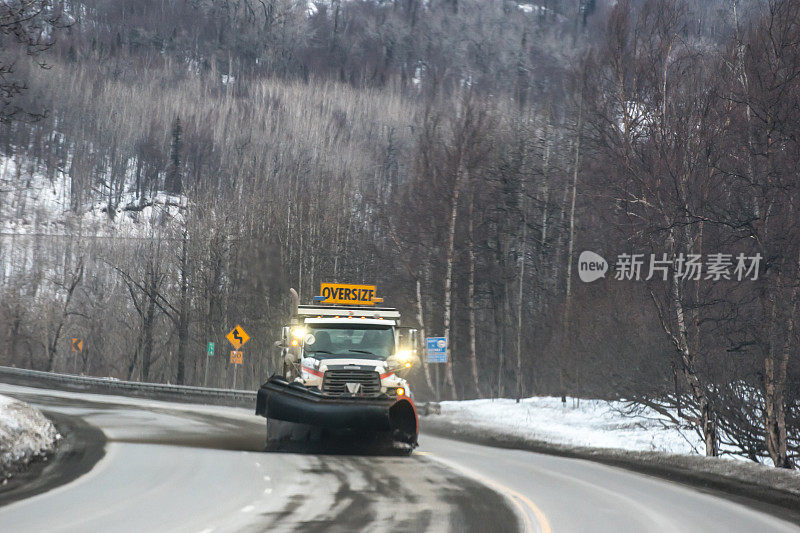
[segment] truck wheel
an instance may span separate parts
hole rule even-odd
[[[401,447],[399,448],[395,448],[395,453],[397,456],[406,457],[410,456],[413,452],[413,448],[409,447]]]

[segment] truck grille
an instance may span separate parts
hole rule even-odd
[[[380,393],[381,385],[380,376],[378,372],[367,370],[329,370],[324,373],[322,388],[323,393],[335,395],[376,396]],[[354,388],[353,384],[360,385],[358,392],[352,394],[348,388],[348,384],[351,384],[351,389]]]

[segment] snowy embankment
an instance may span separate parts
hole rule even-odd
[[[423,411],[441,411],[436,414],[427,414],[421,423],[424,432],[486,445],[507,447],[601,462],[699,486],[721,490],[794,509],[800,507],[800,470],[779,469],[730,456],[705,458],[705,447],[698,435],[689,428],[677,428],[661,415],[651,410],[638,407],[631,411],[625,402],[567,399],[565,408],[555,396],[522,399],[518,404],[514,399],[452,401],[430,406]]]
[[[38,410],[27,404],[5,396],[0,395],[0,484],[4,484],[12,476],[36,459],[45,457],[54,450],[58,441],[61,437],[51,422]]]
[[[94,195],[92,201],[74,207],[70,179],[62,171],[49,176],[42,167],[24,155],[9,156],[0,154],[0,235],[15,236],[37,235],[42,236],[65,236],[69,235],[134,237],[152,235],[152,227],[174,222],[179,224],[183,219],[183,212],[188,204],[185,196],[157,192],[141,197],[130,191],[109,195],[107,188]],[[132,171],[132,163],[128,162],[129,171]]]
[[[559,445],[599,448],[619,449],[631,451],[654,451],[681,454],[704,453],[704,443],[695,432],[668,425],[664,417],[655,412],[644,409],[633,415],[622,414],[627,406],[623,403],[598,400],[576,400],[568,397],[565,408],[557,397],[534,397],[516,401],[512,399],[453,401],[440,403],[441,414],[430,418],[456,423],[468,424],[472,427]]]

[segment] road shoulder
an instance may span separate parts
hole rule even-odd
[[[723,497],[738,503],[800,525],[800,476],[795,472],[760,467],[759,465],[698,456],[687,456],[653,452],[632,452],[620,450],[565,446],[529,439],[514,435],[439,419],[433,415],[420,418],[421,433],[482,445],[501,448],[522,450],[563,457],[588,460],[621,468],[683,484],[713,495]]]
[[[4,485],[0,487],[0,507],[47,491],[70,482],[90,471],[105,454],[105,437],[102,431],[79,418],[43,410],[44,414],[51,420],[63,438],[53,454],[43,460],[34,461],[26,470],[15,475]]]

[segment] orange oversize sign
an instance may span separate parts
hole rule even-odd
[[[230,363],[235,364],[239,364],[239,365],[243,364],[243,352],[239,351],[231,351],[230,354]]]
[[[381,302],[382,299],[376,297],[376,286],[370,285],[361,285],[321,283],[321,303],[330,304],[361,305],[373,305],[377,302]]]

